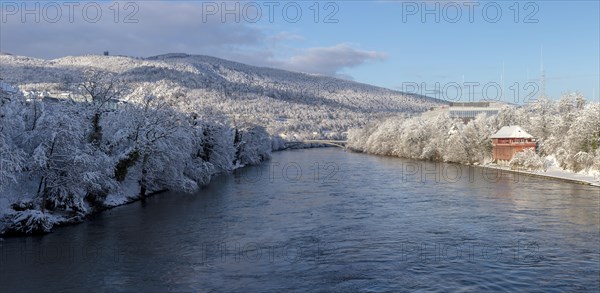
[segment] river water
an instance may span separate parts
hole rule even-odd
[[[167,193],[102,213],[86,223],[57,229],[54,233],[39,237],[7,238],[0,242],[0,286],[2,292],[79,292],[90,291],[181,292],[302,292],[306,291],[343,292],[483,291],[598,292],[600,281],[600,188],[510,174],[501,174],[490,170],[366,155],[328,148],[279,152],[268,162],[214,178],[211,184],[194,195]]]

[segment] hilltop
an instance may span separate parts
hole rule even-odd
[[[372,120],[400,114],[418,113],[445,102],[435,99],[327,76],[294,72],[271,68],[253,66],[208,56],[173,53],[145,58],[89,55],[83,56],[73,56],[50,60],[11,55],[0,55],[0,77],[10,84],[17,85],[23,90],[46,91],[57,95],[65,91],[65,83],[75,84],[81,83],[85,72],[91,69],[113,73],[132,88],[147,87],[166,83],[177,86],[192,102],[202,104],[206,111],[260,124],[268,128],[271,134],[285,133],[303,135],[317,133],[321,136],[341,137],[341,133],[352,127],[359,127]]]

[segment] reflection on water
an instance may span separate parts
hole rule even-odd
[[[47,236],[5,239],[0,245],[0,284],[5,292],[24,291],[232,291],[255,292],[305,291],[362,292],[442,291],[598,291],[600,268],[599,233],[600,189],[591,187],[449,164],[437,164],[345,152],[335,149],[314,149],[276,153],[272,161],[219,177],[195,195],[167,193],[127,206],[108,211],[81,225],[62,228]]]

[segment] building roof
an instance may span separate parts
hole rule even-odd
[[[450,107],[490,107],[490,102],[450,102]]]
[[[528,133],[521,128],[520,126],[515,125],[513,126],[506,126],[502,127],[499,131],[490,137],[491,138],[533,138],[533,136]]]

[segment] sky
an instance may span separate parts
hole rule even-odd
[[[113,55],[144,57],[173,52],[208,55],[250,64],[331,76],[456,101],[494,99],[523,104],[543,93],[555,99],[565,92],[579,91],[589,99],[600,100],[600,1],[284,1],[66,1],[10,1],[0,0],[0,52],[50,59],[73,55],[98,54],[108,50]],[[541,82],[542,63],[546,82]]]

